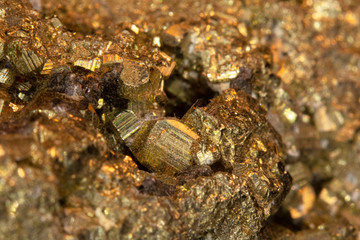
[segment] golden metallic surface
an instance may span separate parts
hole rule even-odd
[[[199,139],[199,136],[188,127],[176,119],[168,119],[166,120],[158,120],[155,122],[147,122],[140,128],[130,148],[133,153],[142,164],[152,171],[161,173],[170,174],[184,170],[193,165],[191,148],[195,141]]]
[[[360,8],[356,1],[324,0],[284,1],[182,0],[0,0],[0,238],[9,239],[330,239],[358,239],[360,226],[360,127],[359,42]],[[293,177],[292,187],[288,173]]]
[[[186,24],[175,24],[171,26],[164,31],[162,38],[165,44],[172,47],[175,47],[180,45],[183,39],[185,34],[190,28],[190,26]]]
[[[124,141],[140,128],[141,124],[140,120],[133,112],[128,110],[120,113],[116,116],[112,122],[114,126],[120,134],[120,136]]]
[[[134,61],[125,59],[123,62],[123,69],[120,76],[124,84],[132,87],[136,87],[144,84],[148,82],[149,80],[149,73],[146,66],[145,65],[138,61]]]
[[[2,87],[7,88],[11,87],[11,86],[15,80],[15,75],[12,70],[11,70],[7,68],[4,68],[0,70],[0,83]]]

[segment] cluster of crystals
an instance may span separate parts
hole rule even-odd
[[[358,107],[360,89],[358,78],[360,72],[358,51],[360,35],[358,30],[360,23],[360,7],[353,1],[326,0],[302,1],[229,1],[225,0],[196,2],[190,1],[145,1],[143,5],[134,1],[125,7],[109,9],[110,0],[98,8],[112,13],[108,16],[121,27],[131,23],[141,32],[145,32],[152,36],[155,43],[162,46],[165,52],[177,61],[176,70],[179,76],[169,79],[168,92],[178,98],[174,106],[189,105],[188,100],[193,98],[191,89],[205,88],[201,77],[216,91],[221,91],[232,82],[221,82],[221,74],[231,74],[226,76],[245,76],[241,79],[251,79],[252,93],[268,111],[269,119],[281,136],[287,148],[287,154],[289,161],[288,169],[294,176],[294,185],[283,209],[290,214],[292,224],[298,228],[308,228],[316,234],[329,234],[335,237],[337,233],[326,233],[328,222],[315,220],[312,213],[322,214],[324,218],[335,217],[341,221],[349,221],[359,228],[360,194],[359,144],[360,112]],[[106,34],[110,31],[93,25],[80,22],[81,27],[88,32],[95,31]],[[343,238],[349,237],[348,232],[352,225],[339,225],[339,229],[344,229]],[[60,13],[66,18],[71,18],[71,10]],[[77,6],[77,10],[85,14],[86,7]],[[101,22],[98,16],[93,18],[93,22]],[[249,69],[252,74],[241,74]],[[268,45],[270,52],[262,47]],[[146,16],[140,16],[142,12],[146,12]],[[53,8],[45,6],[46,11]],[[64,6],[72,4],[70,0]],[[236,67],[244,67],[243,71]]]
[[[213,171],[219,176],[230,172],[233,179],[241,180],[243,189],[240,193],[242,199],[249,198],[241,206],[260,206],[261,214],[254,208],[255,212],[228,216],[227,218],[239,223],[231,227],[232,233],[226,231],[231,225],[221,227],[221,237],[225,239],[244,238],[254,234],[259,230],[259,222],[268,217],[282,200],[288,190],[291,181],[289,176],[284,170],[282,148],[280,137],[266,120],[266,112],[252,98],[242,91],[237,92],[233,89],[229,89],[219,96],[215,98],[205,107],[192,107],[181,120],[174,118],[160,118],[155,116],[142,118],[130,110],[126,110],[115,116],[112,122],[126,144],[140,163],[148,169],[159,174],[164,174],[177,177],[183,175],[183,172],[194,171],[199,167]],[[201,212],[206,214],[207,218],[200,220],[204,223],[214,217],[203,205]],[[252,223],[251,229],[248,225],[239,224],[243,222]],[[215,232],[212,237],[220,237]],[[243,200],[234,198],[233,201],[241,201]],[[198,214],[194,213],[193,218],[197,218]],[[245,211],[233,208],[233,211]],[[205,225],[196,228],[204,229]]]
[[[166,31],[158,40],[135,25],[125,24],[112,32],[113,36],[85,35],[81,32],[70,32],[58,17],[43,18],[24,0],[0,2],[0,27],[5,30],[0,33],[0,101],[0,204],[2,212],[0,235],[8,239],[183,239],[207,238],[222,239],[251,239],[258,235],[269,217],[277,210],[290,188],[291,178],[285,169],[282,144],[279,136],[266,119],[266,111],[241,89],[248,91],[253,68],[257,72],[257,66],[252,66],[247,58],[255,54],[243,52],[240,44],[236,53],[226,46],[244,38],[239,34],[213,40],[215,45],[223,44],[220,49],[211,48],[210,54],[236,54],[234,58],[214,61],[206,56],[207,42],[197,43],[185,37],[179,39],[181,50],[171,42],[172,33]],[[165,116],[168,100],[165,91],[169,85],[165,83],[173,72],[177,60],[179,65],[174,75],[179,81],[170,81],[190,88],[204,80],[210,85],[225,82],[219,91],[226,90],[205,106],[191,108],[182,119]],[[217,32],[222,21],[204,23],[213,17],[207,16],[193,26],[202,26],[198,31],[196,27],[188,28],[186,36],[198,33],[200,39],[237,30],[230,25],[222,32]],[[199,97],[196,90],[181,98],[190,105],[194,101],[187,96]],[[188,65],[179,62],[178,54],[183,54],[192,59]],[[179,104],[179,89],[173,86],[174,103]],[[183,78],[188,71],[192,76],[196,68],[199,78]],[[208,87],[203,87],[203,95],[215,95]],[[39,9],[41,2],[31,1],[34,7]],[[194,53],[189,50],[195,47],[199,50]],[[199,56],[205,57],[199,62]]]
[[[135,39],[135,33],[125,29],[116,35],[110,40],[104,40],[100,37],[94,36],[85,36],[68,31],[58,18],[42,19],[39,13],[33,10],[28,2],[19,0],[1,4],[0,24],[0,68],[0,118],[22,109],[37,91],[51,75],[67,72],[71,72],[81,69],[95,73],[101,73],[109,66],[116,64],[121,64],[125,71],[122,71],[123,87],[124,96],[136,91],[140,88],[148,88],[150,77],[153,71],[158,71],[163,77],[168,77],[176,64],[168,55],[156,47],[152,47],[152,43]],[[156,83],[151,83],[160,89],[161,79]],[[8,92],[14,92],[18,95],[8,96]]]
[[[189,164],[191,148],[189,143],[196,141],[202,134],[197,125],[207,123],[196,120],[197,116],[190,112],[182,121],[171,119],[148,120],[141,125],[130,147],[138,159],[159,174],[155,175],[139,170],[132,158],[110,150],[105,138],[99,131],[99,121],[96,114],[79,100],[57,92],[43,92],[22,110],[18,120],[11,124],[4,122],[0,125],[1,188],[0,200],[4,207],[0,230],[2,236],[8,239],[21,238],[55,239],[62,238],[119,239],[128,238],[141,239],[172,238],[176,237],[190,239],[205,235],[220,239],[229,239],[248,238],[258,234],[264,222],[281,202],[289,188],[290,177],[284,170],[279,139],[275,132],[265,120],[264,112],[247,94],[231,90],[216,98],[206,107],[197,109],[209,117],[238,133],[231,135],[226,131],[218,137],[220,142],[208,142],[213,146],[217,146],[222,153],[223,171],[212,169],[205,163],[189,167],[184,165]],[[117,118],[118,129],[125,140],[131,137],[131,131],[124,134],[123,129],[138,129],[133,123],[134,115],[123,114],[121,118]],[[253,133],[241,132],[245,124],[251,124],[250,118],[254,118]],[[216,135],[217,129],[208,125],[206,130],[211,136]],[[213,112],[218,104],[225,104],[219,112]],[[149,225],[149,219],[160,223],[156,225]],[[240,139],[244,139],[244,144],[233,144]],[[231,152],[234,152],[233,159],[227,159]],[[241,122],[234,121],[236,118],[244,118]],[[240,154],[244,155],[245,161],[241,160]],[[206,135],[205,141],[211,141]],[[139,143],[145,147],[136,147]],[[222,114],[228,110],[227,116]],[[241,112],[248,117],[242,117]],[[175,176],[168,175],[176,172]]]
[[[221,91],[228,88],[231,80],[236,79],[243,68],[249,68],[254,73],[269,75],[268,67],[271,63],[271,53],[261,45],[252,43],[248,38],[248,30],[246,25],[237,18],[243,3],[225,0],[199,2],[183,1],[179,2],[175,1],[164,2],[147,0],[141,1],[106,0],[93,6],[93,2],[85,0],[82,5],[70,0],[62,1],[56,0],[54,1],[43,1],[42,11],[48,15],[56,14],[72,29],[85,33],[91,33],[95,32],[104,36],[110,36],[118,34],[123,29],[128,29],[137,34],[145,34],[152,39],[152,45],[160,47],[177,62],[176,70],[186,79],[193,83],[204,78],[215,91]],[[61,7],[65,11],[55,12],[54,6]],[[104,29],[111,22],[112,27]],[[84,16],[80,20],[78,16]]]
[[[259,49],[249,43],[238,28],[237,21],[235,23],[228,19],[210,15],[203,19],[193,27],[185,23],[174,24],[164,31],[162,37],[164,45],[172,47],[179,47],[179,52],[183,58],[178,60],[178,64],[177,69],[184,78],[193,81],[204,78],[212,89],[220,92],[228,88],[231,81],[239,77],[239,74],[248,68],[252,72],[266,72],[266,54]]]
[[[97,133],[105,138],[108,151],[96,150],[98,159],[105,159],[101,166],[87,161],[91,179],[80,174],[57,176],[57,169],[36,172],[44,182],[42,196],[61,205],[29,205],[18,211],[10,206],[24,206],[20,200],[26,195],[38,200],[37,179],[23,170],[33,171],[32,163],[25,169],[17,159],[58,159],[57,154],[81,156],[93,156],[86,140],[82,144],[62,148],[55,139],[43,143],[40,137],[27,152],[9,150],[12,146],[10,140],[0,142],[0,158],[6,156],[4,175],[6,190],[0,197],[8,217],[1,231],[12,234],[18,229],[7,231],[7,220],[11,218],[11,226],[21,226],[24,235],[29,231],[19,214],[27,210],[44,214],[43,222],[27,214],[42,231],[37,232],[48,236],[61,223],[67,238],[112,239],[133,238],[188,239],[205,237],[217,239],[247,238],[296,239],[352,239],[358,236],[360,205],[360,148],[359,73],[360,8],[355,1],[328,0],[252,1],[214,0],[197,1],[111,0],[30,0],[30,4],[22,0],[0,1],[0,63],[0,122],[6,139],[17,139],[27,145],[31,138],[30,133],[49,135],[44,118],[55,119],[52,124],[69,128],[67,121],[76,123],[72,128],[96,128],[83,138],[97,139]],[[286,190],[287,180],[278,175],[276,164],[286,157],[288,162],[286,169],[293,177],[293,185],[275,221],[258,233],[269,212],[277,207]],[[267,111],[267,117],[286,144],[285,157],[279,147],[278,137],[265,118],[266,112],[240,91],[233,95],[229,87],[243,90],[253,96]],[[198,98],[210,98],[221,93],[206,106],[190,108]],[[131,153],[141,162],[140,169],[145,167],[156,173],[152,175],[139,169],[127,155]],[[79,180],[75,183],[62,187],[65,177]],[[30,189],[19,186],[28,175]],[[155,229],[148,226],[148,222],[162,223]],[[49,191],[52,187],[59,189],[60,196]],[[46,116],[24,118],[35,113]],[[42,96],[49,99],[43,106]],[[15,131],[19,125],[28,127]],[[6,201],[11,194],[13,203]],[[165,117],[184,116],[180,119]],[[61,167],[64,172],[68,165]]]

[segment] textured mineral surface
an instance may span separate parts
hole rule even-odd
[[[360,8],[357,1],[325,0],[256,1],[210,0],[0,0],[0,239],[64,239],[68,240],[167,239],[360,239],[360,30]]]

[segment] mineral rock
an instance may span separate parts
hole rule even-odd
[[[355,1],[326,0],[296,1],[168,0],[164,1],[146,0],[0,0],[0,239],[11,239],[260,239],[359,239],[360,219],[359,112],[360,87],[359,82],[360,8]],[[294,177],[291,187],[289,173]]]

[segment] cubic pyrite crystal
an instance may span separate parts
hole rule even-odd
[[[188,127],[176,119],[164,119],[162,120],[158,120],[148,121],[139,129],[133,142],[130,147],[131,150],[138,160],[149,169],[156,172],[167,174],[184,170],[193,164],[193,158],[191,149],[196,140],[200,137]]]
[[[13,41],[7,44],[7,56],[9,60],[15,67],[18,72],[25,75],[28,74],[35,72],[38,72],[41,68],[44,62],[44,61],[38,54],[34,53],[42,51],[38,49],[37,48],[35,52],[30,49],[26,49],[29,48],[20,40],[14,39]]]
[[[141,126],[141,122],[139,118],[135,114],[135,113],[130,110],[129,110],[122,112],[117,115],[112,122],[112,123],[119,133],[121,138],[125,141],[125,140],[138,130]]]
[[[10,69],[6,68],[4,68],[0,70],[0,86],[4,88],[8,88],[11,87],[11,86],[15,80],[15,76],[14,72]]]

